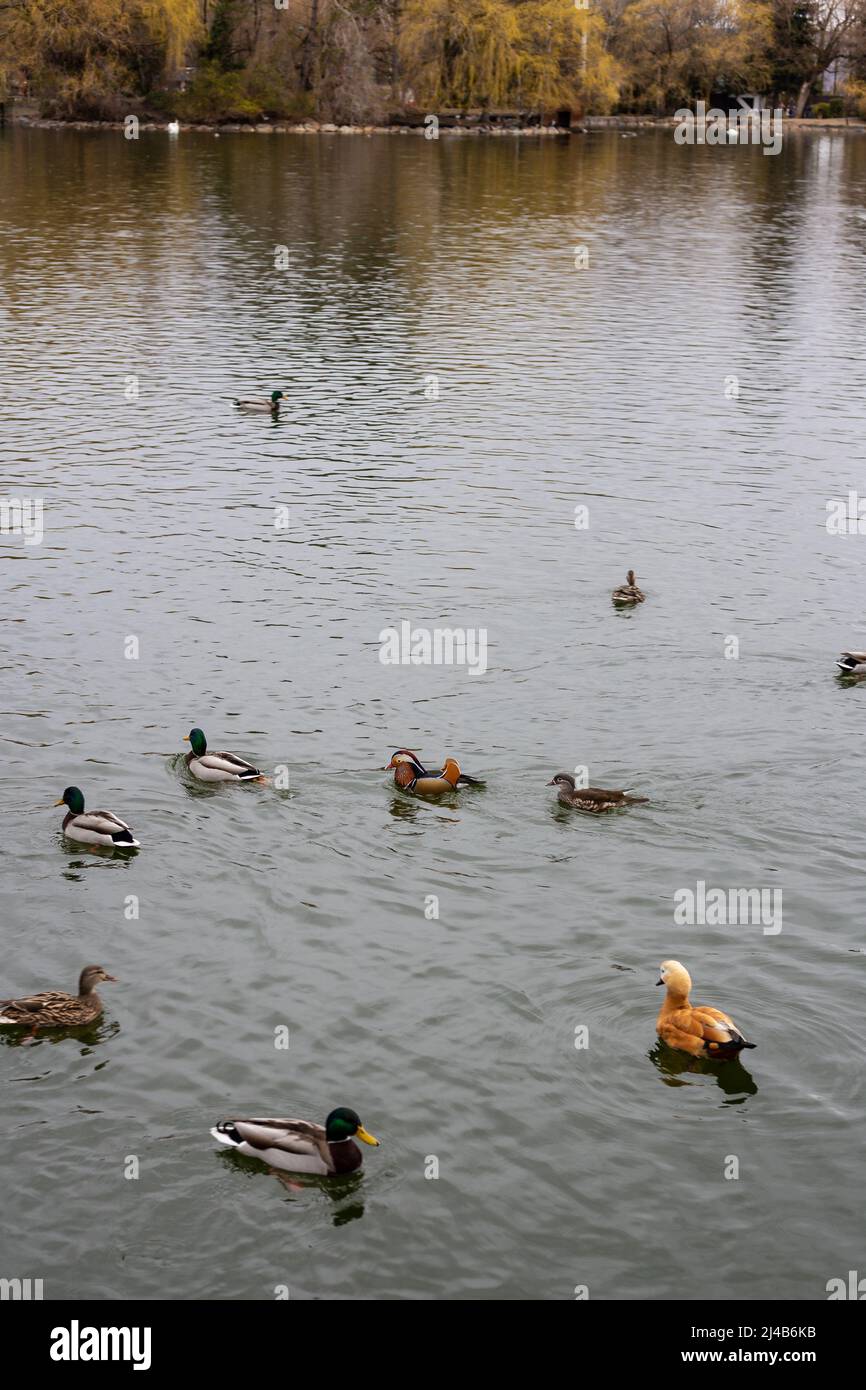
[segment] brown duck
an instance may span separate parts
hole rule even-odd
[[[666,987],[666,995],[657,1020],[657,1032],[661,1039],[670,1046],[693,1055],[725,1060],[735,1057],[743,1049],[753,1049],[756,1045],[746,1041],[732,1020],[726,1013],[709,1006],[689,1004],[689,995],[692,983],[688,972],[679,961],[669,960],[662,963],[657,985]]]
[[[83,969],[80,976],[77,996],[61,991],[46,991],[30,996],[0,1001],[0,1025],[19,1025],[32,1027],[35,1033],[37,1028],[82,1026],[93,1022],[102,1014],[103,1004],[94,987],[101,982],[116,982],[115,978],[98,965],[90,965]]]
[[[645,595],[636,584],[634,570],[628,570],[626,583],[614,589],[612,593],[612,601],[619,606],[635,605],[645,600]]]
[[[568,773],[560,772],[546,785],[555,785],[558,789],[558,800],[561,805],[595,813],[606,812],[627,805],[647,803],[649,799],[645,797],[633,796],[628,790],[615,790],[593,787],[577,788],[574,776]]]

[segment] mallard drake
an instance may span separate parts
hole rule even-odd
[[[666,995],[657,1019],[657,1032],[661,1039],[670,1046],[693,1055],[721,1059],[734,1058],[742,1049],[754,1049],[756,1045],[746,1041],[727,1014],[708,1006],[694,1006],[689,1003],[689,995],[692,983],[689,973],[679,961],[669,960],[661,964],[658,986],[666,985]]]
[[[25,1025],[33,1028],[82,1026],[91,1023],[102,1014],[103,1004],[94,987],[101,982],[116,982],[115,978],[98,965],[90,965],[83,969],[80,976],[77,996],[61,991],[46,991],[25,997],[0,1001],[0,1025]]]
[[[839,669],[847,674],[855,674],[859,675],[866,674],[866,652],[844,651],[836,663]]]
[[[139,847],[140,843],[134,837],[131,827],[110,811],[100,810],[85,813],[84,795],[78,787],[68,787],[54,806],[66,805],[69,809],[62,823],[62,831],[68,839],[85,844],[124,848]]]
[[[399,749],[393,753],[390,761],[384,770],[394,769],[394,784],[402,790],[427,790],[418,786],[418,782],[423,782],[432,778],[437,781],[448,780],[445,775],[445,768],[435,772],[427,769],[413,750]],[[480,787],[485,785],[484,781],[464,773],[458,769],[456,786],[466,785]],[[453,759],[447,759],[446,764],[450,762],[457,766]],[[437,790],[446,790],[444,786]]]
[[[561,805],[596,813],[605,812],[627,805],[648,803],[649,798],[632,795],[629,790],[615,790],[592,787],[576,788],[576,780],[572,774],[561,771],[547,785],[554,785],[558,787],[558,800]]]
[[[236,399],[232,402],[236,408],[243,411],[252,412],[269,413],[275,416],[279,414],[280,402],[285,398],[282,390],[274,390],[268,398]]]
[[[638,604],[645,600],[645,595],[637,586],[635,580],[635,574],[633,570],[628,570],[626,583],[612,590],[612,601],[616,604],[621,606]]]
[[[329,1176],[354,1172],[362,1166],[362,1152],[354,1142],[354,1137],[369,1145],[378,1146],[380,1142],[364,1129],[356,1111],[340,1106],[329,1114],[324,1127],[317,1123],[294,1119],[233,1119],[220,1121],[210,1132],[217,1141],[249,1157],[255,1157],[276,1168],[298,1173],[307,1173]]]
[[[263,774],[256,768],[231,752],[207,752],[207,742],[204,732],[198,728],[193,728],[183,741],[191,743],[191,751],[185,755],[185,762],[190,772],[198,779],[209,782],[237,782],[259,780],[265,780]]]

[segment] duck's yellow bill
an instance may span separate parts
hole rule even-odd
[[[379,1141],[361,1126],[358,1126],[355,1137],[367,1144],[373,1146],[379,1146]]]
[[[188,735],[182,737],[182,741],[187,742],[191,741]]]
[[[65,804],[63,798],[62,798],[53,803],[53,806],[61,806]]]

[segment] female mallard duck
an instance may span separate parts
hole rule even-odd
[[[0,1025],[27,1025],[33,1028],[82,1026],[91,1023],[102,1014],[103,1004],[94,987],[101,982],[117,982],[100,966],[92,965],[84,968],[80,974],[78,996],[60,991],[47,991],[26,997],[0,1001]]]
[[[269,413],[274,416],[278,416],[280,408],[280,403],[284,398],[284,393],[280,390],[274,390],[268,398],[242,399],[236,399],[232,402],[237,409],[248,412]]]
[[[445,769],[435,772],[426,769],[414,751],[406,749],[399,749],[394,752],[389,763],[384,770],[394,769],[394,782],[397,787],[404,790],[426,791],[426,788],[417,784],[433,779],[437,782],[445,780],[450,788],[451,782],[445,777]],[[486,785],[483,781],[462,772],[459,769],[455,786],[465,785],[478,787]],[[436,789],[444,791],[447,787],[443,786]],[[445,762],[450,762],[457,766],[452,758]]]
[[[861,675],[866,674],[866,652],[843,651],[836,664],[844,674]]]
[[[612,593],[612,601],[616,604],[621,606],[638,604],[645,600],[645,595],[637,586],[635,580],[635,574],[633,570],[628,570],[626,583],[614,589]]]
[[[676,960],[662,962],[657,986],[666,985],[666,995],[657,1020],[657,1032],[661,1039],[670,1046],[693,1055],[721,1059],[733,1058],[744,1048],[754,1049],[756,1045],[746,1041],[728,1015],[712,1007],[690,1005],[689,998],[692,981],[685,967]]]
[[[237,782],[258,780],[265,781],[264,776],[259,770],[231,752],[207,752],[207,743],[205,735],[201,729],[193,728],[183,741],[191,743],[191,750],[184,758],[190,772],[198,779],[209,782]]]
[[[212,1136],[219,1142],[249,1157],[255,1157],[276,1168],[297,1173],[306,1173],[328,1176],[354,1172],[362,1166],[363,1154],[353,1141],[355,1137],[368,1145],[379,1146],[379,1141],[364,1129],[355,1111],[340,1106],[328,1115],[325,1125],[294,1119],[271,1119],[223,1120],[211,1129]]]
[[[595,813],[605,812],[627,805],[648,803],[649,798],[634,796],[627,790],[615,790],[592,787],[577,788],[574,776],[568,773],[558,773],[547,785],[554,785],[558,787],[558,800],[561,805]]]
[[[140,843],[135,839],[130,826],[110,811],[99,810],[86,813],[83,793],[76,787],[68,787],[54,806],[66,805],[69,809],[62,823],[63,834],[70,840],[86,844],[122,848],[139,847]]]

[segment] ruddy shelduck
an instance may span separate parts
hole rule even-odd
[[[666,986],[666,995],[657,1019],[657,1031],[660,1038],[670,1046],[693,1055],[718,1059],[731,1059],[745,1048],[755,1048],[755,1044],[747,1042],[729,1016],[713,1007],[690,1005],[689,998],[692,982],[688,972],[679,961],[669,960],[661,963],[658,984]]]

